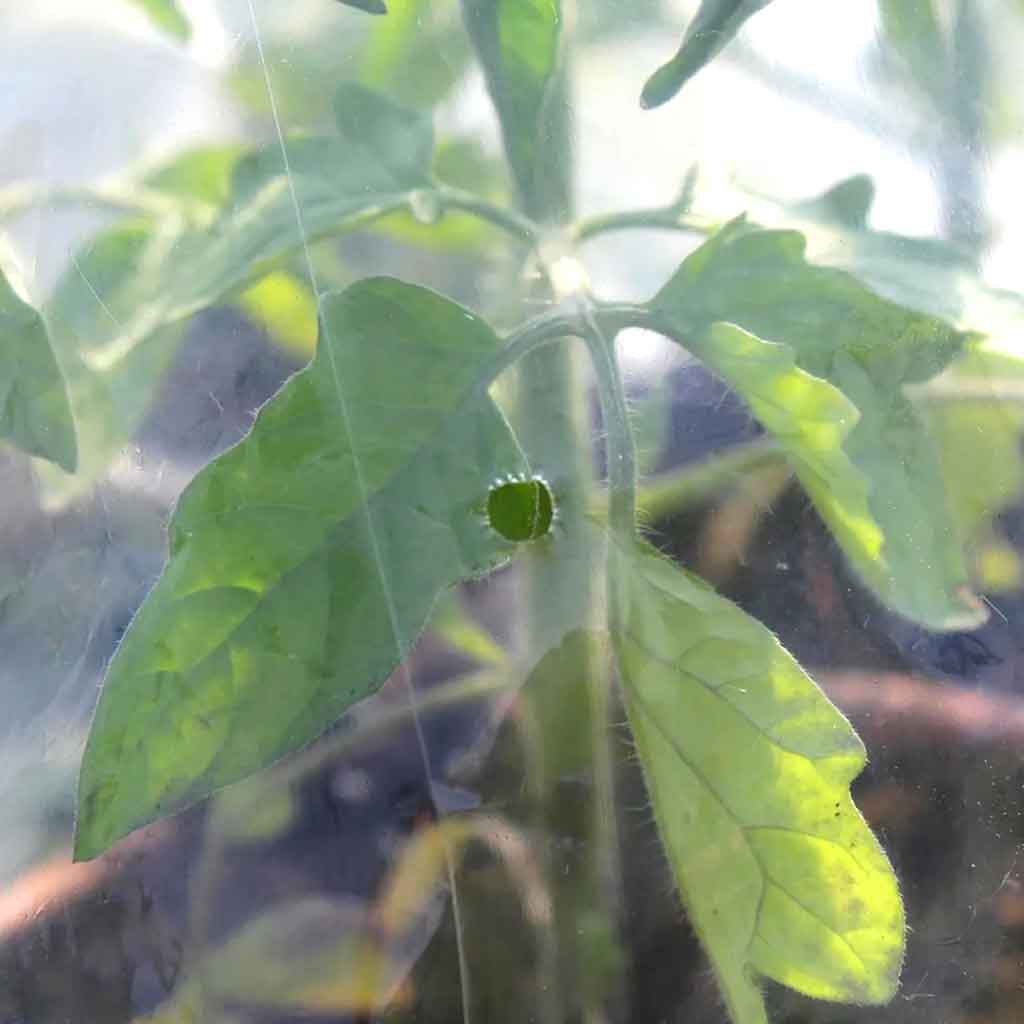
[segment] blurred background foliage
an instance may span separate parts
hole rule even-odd
[[[512,192],[480,71],[473,64],[457,0],[390,0],[388,17],[372,17],[325,0],[116,0],[101,5],[0,2],[0,265],[22,294],[44,309],[78,414],[80,466],[75,476],[6,447],[0,454],[5,513],[0,519],[0,881],[0,1019],[7,1021],[288,1020],[313,1011],[329,1019],[717,1021],[722,1014],[670,891],[627,749],[575,707],[595,707],[557,648],[526,679],[512,659],[514,578],[504,573],[448,597],[412,663],[436,707],[424,717],[443,792],[421,792],[410,726],[386,689],[320,746],[249,789],[151,832],[99,867],[66,868],[74,773],[105,662],[163,562],[167,512],[191,473],[246,432],[254,411],[314,351],[317,306],[294,249],[272,253],[255,279],[231,280],[232,258],[203,263],[216,217],[244,211],[234,175],[249,153],[284,133],[313,140],[336,136],[333,100],[343,83],[358,82],[434,119],[434,172],[445,184],[503,202]],[[602,298],[647,299],[699,237],[673,228],[679,217],[714,225],[746,210],[754,221],[804,230],[814,259],[850,270],[887,295],[987,335],[985,343],[914,395],[938,443],[953,509],[990,621],[972,633],[936,635],[891,616],[858,589],[742,404],[678,350],[637,331],[622,338],[645,472],[641,500],[657,538],[774,628],[861,727],[874,761],[858,792],[903,878],[914,930],[903,995],[886,1011],[815,1007],[773,992],[779,1021],[1019,1021],[1024,920],[1017,856],[1024,838],[1019,796],[1024,729],[1024,358],[1021,52],[1024,6],[1017,0],[776,0],[670,105],[645,114],[637,104],[645,77],[672,53],[695,4],[677,0],[579,0],[565,9],[573,46],[577,209],[583,221],[621,210],[662,211],[664,226],[581,240],[578,253]],[[496,230],[462,213],[413,208],[316,240],[311,257],[326,288],[382,271],[433,286],[507,324],[523,312],[519,254]],[[139,312],[166,300],[173,279],[182,311],[175,324],[152,332]],[[461,853],[455,918],[438,844]],[[192,314],[188,296],[213,288],[216,273],[226,280],[215,308]],[[474,814],[437,824],[434,808]],[[331,160],[308,169],[331,183]]]

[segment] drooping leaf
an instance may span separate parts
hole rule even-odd
[[[75,852],[89,858],[132,829],[247,775],[308,741],[386,678],[422,630],[437,593],[459,580],[491,569],[511,547],[485,525],[487,490],[496,476],[523,469],[508,427],[478,384],[500,343],[473,314],[425,289],[377,278],[326,298],[321,310],[321,335],[316,359],[263,409],[250,435],[199,474],[181,498],[170,526],[170,562],[128,630],[111,664],[83,760]]]
[[[865,764],[864,749],[849,724],[768,630],[699,580],[640,545],[632,551],[615,549],[624,609],[614,635],[630,723],[665,849],[690,919],[711,960],[734,1024],[767,1024],[764,1005],[754,977],[758,973],[816,998],[872,1004],[888,1001],[897,986],[905,935],[897,878],[850,796],[849,785]]]
[[[843,443],[847,457],[868,482],[867,507],[876,526],[870,526],[851,486],[828,498],[831,482],[808,490],[841,543],[854,568],[888,605],[910,618],[934,628],[953,628],[976,624],[985,618],[980,605],[969,593],[960,543],[950,513],[934,447],[905,389],[936,376],[970,340],[937,318],[913,312],[882,299],[847,273],[806,262],[803,236],[796,232],[755,230],[737,222],[726,228],[688,257],[651,304],[667,333],[683,343],[711,347],[710,327],[719,320],[736,324],[761,339],[789,346],[799,369],[829,382],[857,407],[861,417]],[[734,384],[753,398],[759,381],[749,377]],[[880,532],[881,548],[875,548],[872,530]],[[721,338],[736,341],[727,331]]]
[[[155,27],[182,42],[186,42],[191,36],[191,27],[177,0],[129,0],[143,11]]]
[[[346,228],[405,204],[411,191],[429,187],[432,131],[429,119],[410,113],[351,83],[341,88],[336,99],[339,135],[287,142],[288,174],[277,143],[248,153],[242,159],[234,149],[194,151],[149,178],[150,186],[182,198],[182,208],[171,207],[166,217],[132,221],[107,230],[75,257],[47,307],[58,351],[69,368],[69,386],[75,413],[93,424],[83,442],[83,460],[95,474],[128,439],[181,333],[174,325],[245,287],[309,241]],[[229,195],[218,205],[209,205],[222,197],[230,174]]]
[[[74,472],[77,460],[75,426],[68,400],[65,382],[55,356],[47,326],[39,312],[23,301],[0,270],[0,436],[26,452],[52,461],[68,472]]]
[[[737,33],[747,19],[767,5],[772,0],[702,0],[700,8],[686,30],[679,48],[673,58],[657,70],[648,80],[644,87],[641,98],[641,106],[648,110],[661,105],[676,95],[686,82],[717,55]]]
[[[557,70],[561,17],[560,0],[463,0],[464,20],[482,64],[491,96],[499,116],[507,154],[522,197],[527,201],[547,187],[543,179],[542,154],[549,89]]]

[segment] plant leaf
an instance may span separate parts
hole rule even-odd
[[[321,336],[316,359],[263,409],[249,436],[197,475],[178,503],[170,528],[170,561],[126,634],[111,664],[83,760],[75,854],[90,858],[136,826],[180,809],[307,742],[386,678],[421,632],[437,593],[459,580],[493,568],[512,548],[485,526],[484,510],[489,484],[500,474],[522,470],[520,456],[504,421],[479,385],[500,344],[492,331],[469,311],[425,289],[386,279],[372,279],[325,298],[321,311]]]
[[[977,306],[991,303],[993,293],[979,280],[975,258],[968,250],[950,241],[875,230],[867,224],[875,190],[872,178],[861,174],[842,180],[821,194],[789,205],[745,188],[720,186],[706,190],[696,189],[690,211],[700,222],[725,224],[733,220],[736,208],[747,209],[751,219],[763,227],[795,229],[807,236],[809,258],[815,263],[847,271],[878,294],[902,306],[950,321],[955,325],[979,329]]]
[[[867,507],[883,542],[877,548],[856,490],[849,481],[829,500],[824,479],[808,490],[858,573],[890,607],[932,628],[961,628],[984,621],[981,605],[969,595],[959,538],[951,518],[934,447],[905,389],[936,376],[965,345],[969,337],[935,318],[910,311],[881,298],[846,273],[806,262],[803,236],[797,232],[755,230],[735,221],[689,256],[651,304],[668,334],[711,353],[713,339],[704,338],[715,321],[733,322],[761,339],[790,346],[798,368],[836,386],[856,407],[861,417],[843,443],[847,457],[868,482]],[[729,353],[737,389],[750,400],[768,399],[754,375],[742,374]],[[797,463],[805,486],[818,470]],[[786,436],[791,458],[799,436]],[[737,338],[725,331],[718,338],[734,344]]]
[[[526,199],[547,188],[541,178],[541,155],[548,91],[558,65],[561,16],[559,0],[463,0],[464,19],[483,66],[490,93],[498,113],[507,153],[521,196]]]
[[[624,604],[614,637],[630,721],[661,836],[689,916],[713,964],[734,1024],[766,1024],[765,1008],[753,977],[754,971],[816,998],[874,1004],[890,1000],[899,981],[905,925],[896,879],[886,857],[851,799],[849,785],[865,764],[864,748],[848,723],[767,629],[694,577],[640,544],[632,552],[616,549]]]
[[[688,348],[746,400],[755,418],[780,441],[798,478],[852,560],[864,573],[877,575],[884,564],[880,555],[884,537],[868,505],[869,484],[864,474],[853,465],[843,446],[860,417],[856,407],[832,384],[797,367],[792,347],[765,341],[730,323],[713,323],[703,334],[688,340]],[[877,588],[887,585],[885,576],[872,581]]]
[[[174,324],[244,288],[309,240],[347,228],[407,203],[411,191],[428,187],[433,132],[428,118],[408,112],[355,84],[342,85],[336,100],[339,135],[288,142],[290,180],[303,220],[301,231],[279,146],[274,144],[240,157],[236,149],[203,149],[184,155],[150,178],[150,184],[183,201],[165,216],[123,223],[101,234],[73,260],[46,309],[57,349],[68,370],[72,403],[77,415],[92,423],[83,444],[83,458],[92,475],[101,470],[132,432],[163,367],[172,356],[181,333]],[[223,195],[230,174],[229,197],[216,207],[205,202]],[[196,212],[194,200],[200,200],[207,212]],[[51,489],[60,492],[59,482],[51,480]],[[100,416],[98,401],[108,408]]]
[[[405,110],[353,83],[340,87],[335,103],[339,135],[288,141],[288,167],[277,143],[255,150],[234,164],[230,199],[209,218],[187,224],[179,214],[156,226],[130,265],[119,267],[115,288],[85,278],[80,272],[70,271],[54,305],[55,313],[89,350],[125,351],[159,325],[185,318],[252,280],[275,262],[307,241],[405,204],[411,191],[428,187],[433,133],[429,119]],[[178,161],[172,182],[181,183],[183,161]],[[292,197],[292,189],[304,223],[300,227]],[[214,187],[204,174],[204,190]]]
[[[235,143],[227,144],[200,146],[189,149],[159,167],[146,177],[145,183],[148,187],[169,195],[197,201],[219,207],[230,200],[233,175],[238,162],[249,151],[249,147]]]
[[[182,11],[177,0],[130,0],[136,7],[140,8],[156,27],[181,42],[187,42],[191,35],[191,26]]]
[[[21,299],[0,270],[0,435],[27,453],[50,460],[69,472],[74,472],[77,460],[75,428],[64,380],[56,359],[47,327],[40,313]]]
[[[388,17],[375,19],[367,28],[359,62],[359,78],[367,87],[383,91],[399,102],[421,109],[435,107],[444,100],[463,77],[471,59],[471,46],[462,29],[458,4],[452,0],[406,0],[388,10]]]
[[[387,8],[383,0],[339,0],[342,4],[348,6],[376,15],[382,15],[387,14]]]
[[[688,26],[676,54],[650,77],[644,87],[641,98],[641,106],[647,110],[660,106],[675,96],[687,81],[716,56],[733,38],[747,19],[767,5],[772,0],[702,0],[700,8]]]

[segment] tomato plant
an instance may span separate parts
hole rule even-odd
[[[201,469],[182,492],[170,522],[168,561],[111,659],[81,766],[74,856],[93,859],[133,830],[190,806],[304,748],[402,666],[450,588],[514,564],[521,573],[525,634],[516,658],[537,681],[556,673],[595,684],[580,715],[600,717],[617,684],[674,881],[735,1024],[766,1022],[761,977],[822,1000],[881,1005],[896,992],[904,953],[905,919],[895,872],[849,794],[867,755],[849,723],[764,625],[652,546],[638,511],[636,438],[615,340],[633,328],[653,331],[684,349],[740,396],[826,525],[858,581],[887,609],[934,631],[971,626],[984,618],[964,560],[964,516],[949,488],[949,453],[918,395],[987,358],[982,336],[948,316],[946,276],[961,267],[954,249],[916,259],[908,242],[867,228],[870,187],[855,178],[787,215],[790,227],[765,226],[741,208],[725,219],[701,215],[686,187],[673,205],[580,219],[573,215],[571,36],[558,0],[462,0],[462,21],[500,124],[512,200],[446,180],[431,118],[353,79],[335,90],[331,132],[290,136],[282,130],[258,30],[255,35],[277,136],[265,145],[213,147],[191,152],[141,182],[133,216],[102,232],[38,313],[2,281],[0,315],[8,340],[0,430],[11,443],[87,480],[131,434],[192,313],[270,288],[295,298],[293,324],[307,295],[319,326],[315,355],[261,409],[246,437]],[[489,315],[396,274],[329,287],[314,246],[357,228],[442,237],[454,222],[508,248],[519,297],[543,301],[543,312],[497,329]],[[591,238],[642,227],[681,232],[696,241],[678,268],[646,302],[611,302],[592,293],[578,253]],[[651,75],[636,111],[668,103],[768,0],[703,0],[674,57]],[[426,876],[482,831],[481,817],[454,814],[413,847],[411,878]],[[607,476],[592,472],[578,347],[589,357],[606,434]],[[852,239],[843,266],[808,256],[807,236],[841,229]],[[338,18],[405,18],[375,0],[342,0]],[[273,917],[246,935],[241,947],[258,956],[289,922]],[[188,27],[177,5],[145,2],[146,12],[179,37]],[[397,876],[387,912],[402,916],[403,876]],[[231,948],[211,968],[222,985],[233,964]],[[884,249],[905,254],[891,274],[875,256]]]

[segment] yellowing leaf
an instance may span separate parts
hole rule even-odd
[[[652,551],[638,546],[634,551],[613,550],[621,593],[621,618],[614,635],[630,721],[665,849],[691,920],[713,964],[734,1024],[764,1024],[767,1016],[755,979],[758,973],[817,998],[869,1004],[887,1002],[897,987],[903,952],[904,920],[896,879],[885,856],[850,797],[849,784],[866,763],[862,745],[847,722],[768,630],[708,587]]]

